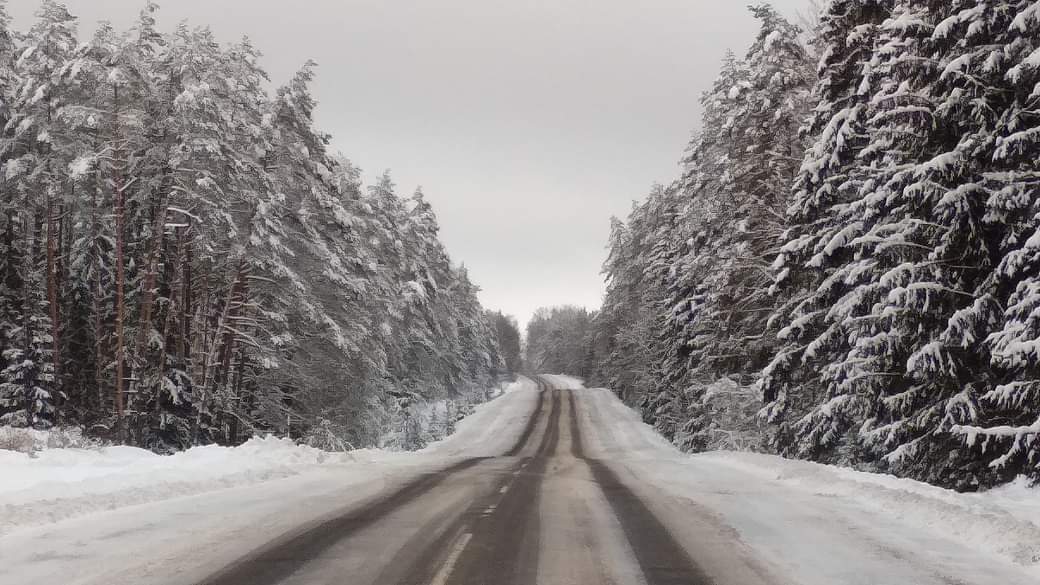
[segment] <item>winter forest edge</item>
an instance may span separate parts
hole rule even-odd
[[[532,370],[567,372],[610,388],[642,412],[644,420],[685,450],[737,449],[771,453],[904,476],[962,490],[979,490],[1024,475],[1040,481],[1040,44],[1040,3],[1033,0],[828,0],[815,18],[791,24],[765,2],[749,7],[761,30],[743,58],[728,55],[713,86],[701,98],[703,121],[681,160],[681,176],[635,205],[626,221],[614,220],[604,272],[609,289],[599,312],[561,306],[539,311],[528,327],[527,359]]]
[[[30,31],[15,32],[0,1],[0,158],[3,164],[0,238],[0,425],[81,427],[91,436],[167,452],[205,443],[238,444],[256,433],[276,433],[328,449],[380,445],[414,449],[447,432],[458,418],[519,367],[519,335],[514,319],[482,309],[465,269],[452,263],[439,239],[436,217],[420,191],[407,200],[396,195],[389,174],[366,190],[351,162],[328,151],[329,137],[314,127],[310,62],[287,84],[269,94],[259,54],[248,41],[223,46],[207,29],[181,24],[171,35],[157,32],[156,5],[148,2],[132,29],[118,32],[104,23],[86,43],[77,38],[77,20],[60,3],[44,0]]]
[[[624,221],[614,220],[604,270],[609,288],[600,310],[557,307],[538,311],[527,327],[526,370],[573,374],[614,390],[684,451],[751,450],[894,474],[962,490],[982,489],[1025,475],[1040,481],[1040,6],[1036,0],[828,0],[816,17],[792,24],[765,2],[749,7],[761,30],[744,56],[728,55],[701,103],[702,121],[683,156],[678,179],[653,188]],[[206,29],[182,25],[169,35],[158,31],[151,2],[128,32],[102,25],[87,42],[77,38],[77,21],[60,3],[45,0],[31,30],[14,32],[0,2],[0,190],[0,425],[82,427],[92,436],[166,452],[206,443],[237,444],[254,434],[271,432],[335,450],[376,444],[414,449],[451,431],[454,421],[522,366],[516,321],[481,307],[465,269],[452,263],[438,237],[437,220],[421,192],[402,199],[388,174],[368,188],[350,161],[329,151],[330,137],[314,127],[311,63],[273,93],[251,43],[222,44]]]

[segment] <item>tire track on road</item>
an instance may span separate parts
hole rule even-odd
[[[648,585],[715,585],[713,581],[697,566],[664,525],[637,495],[632,492],[605,463],[600,460],[586,457],[582,443],[574,393],[568,389],[572,454],[586,463],[619,521],[646,579]]]
[[[539,379],[535,379],[539,391],[536,406],[528,420],[520,436],[514,445],[504,456],[516,456],[527,445],[540,417],[544,407],[545,393],[549,387]]]
[[[284,535],[201,581],[197,585],[274,585],[286,579],[303,566],[337,543],[375,524],[397,509],[414,501],[438,486],[451,476],[470,469],[491,457],[469,458],[443,469],[423,474],[419,477],[406,483],[395,491],[359,508],[355,505],[344,511]],[[521,435],[506,456],[514,456],[522,450],[530,440],[544,407],[545,386],[539,383],[540,389],[536,406]]]
[[[536,454],[524,460],[499,487],[494,496],[475,503],[459,520],[457,525],[449,533],[453,535],[427,550],[404,579],[380,581],[384,585],[526,585],[537,583],[538,558],[540,531],[538,510],[542,481],[551,455],[556,451],[559,441],[561,401],[559,391],[550,389],[542,380],[536,379],[543,393],[552,392],[550,414]]]

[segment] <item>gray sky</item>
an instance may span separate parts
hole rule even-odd
[[[598,308],[604,287],[600,273],[611,215],[626,216],[633,200],[644,197],[653,182],[669,182],[677,173],[677,161],[699,119],[698,95],[712,83],[726,48],[742,55],[757,31],[742,0],[165,0],[158,20],[165,31],[183,19],[211,26],[224,42],[246,35],[266,54],[264,65],[278,85],[310,57],[320,64],[314,91],[319,101],[318,126],[334,135],[334,145],[364,170],[368,181],[390,168],[403,196],[421,185],[440,218],[442,237],[454,259],[468,266],[485,306],[517,315],[522,324],[538,306],[569,303]],[[84,39],[100,18],[124,28],[134,20],[144,0],[67,0],[70,11],[81,17]],[[9,8],[18,29],[29,26],[37,0],[10,0]],[[774,0],[773,5],[791,17],[806,6],[806,0]]]

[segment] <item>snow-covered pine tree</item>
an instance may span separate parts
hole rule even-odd
[[[527,327],[527,342],[525,362],[531,373],[563,373],[585,378],[592,364],[587,361],[588,356],[586,350],[594,314],[583,308],[575,306],[542,307],[535,311]]]
[[[0,355],[4,355],[0,415],[13,422],[48,425],[56,416],[161,452],[210,441],[236,443],[260,430],[296,435],[337,433],[334,444],[377,444],[387,421],[386,397],[397,391],[418,401],[460,394],[478,398],[502,368],[495,335],[465,271],[453,266],[438,238],[436,219],[421,196],[408,204],[396,196],[388,180],[364,197],[357,168],[326,153],[328,137],[313,126],[312,64],[269,97],[256,49],[247,41],[223,47],[208,30],[182,26],[167,36],[155,28],[156,4],[147,2],[136,24],[126,33],[102,23],[90,43],[76,44],[74,20],[61,5],[49,0],[41,7],[41,19],[27,35],[8,34],[6,13],[0,10],[0,114],[4,129],[0,159],[4,166],[0,205]],[[412,421],[422,437],[422,415]],[[60,380],[51,380],[55,367],[64,370]]]
[[[984,221],[992,186],[986,179],[995,171],[997,129],[1015,94],[1006,90],[1004,39],[1015,15],[1004,2],[960,2],[938,9],[926,2],[902,2],[885,24],[875,75],[874,114],[868,126],[875,141],[862,155],[876,170],[863,200],[861,223],[870,229],[858,238],[875,276],[863,289],[868,300],[848,316],[854,349],[837,369],[859,386],[854,391],[867,406],[860,438],[870,453],[896,472],[968,490],[999,479],[976,456],[964,450],[950,430],[978,419],[979,399],[992,384],[987,347],[980,343],[1000,314],[992,292],[992,272],[1003,252],[1000,244],[1009,225]]]
[[[102,409],[106,404],[112,407],[103,421],[100,412],[91,417],[127,441],[140,445],[140,427],[153,411],[144,407],[141,380],[151,378],[150,370],[142,369],[145,349],[142,337],[154,341],[153,308],[158,283],[156,277],[161,236],[165,223],[165,202],[157,200],[155,183],[164,180],[155,167],[153,153],[168,147],[152,123],[163,108],[154,72],[163,44],[152,15],[157,7],[149,2],[142,11],[134,28],[120,35],[107,26],[100,27],[91,43],[82,45],[68,67],[82,91],[75,104],[65,109],[69,134],[80,137],[68,170],[72,188],[85,204],[74,207],[75,224],[87,228],[76,237],[71,254],[73,289],[70,295],[77,308],[68,307],[68,318],[74,327],[70,332],[70,369],[82,371],[83,363],[92,364],[97,373],[79,378],[95,383],[96,388],[77,387],[76,392],[85,408]],[[91,356],[85,349],[92,343],[96,346]],[[93,319],[85,319],[81,313],[93,314]],[[111,325],[110,338],[106,333],[106,323]]]
[[[977,6],[965,5],[940,24],[941,38],[953,43],[960,35],[971,42],[961,58],[950,61],[941,75],[950,81],[969,80],[984,84],[982,96],[986,109],[973,114],[980,124],[975,139],[978,151],[972,162],[980,167],[975,196],[987,197],[984,222],[1002,259],[976,292],[976,302],[956,315],[943,341],[975,349],[978,354],[988,349],[994,372],[986,387],[980,387],[979,413],[951,430],[965,438],[974,456],[988,462],[998,481],[1024,474],[1040,480],[1040,361],[1036,349],[1040,333],[1040,209],[1040,165],[1035,154],[1040,148],[1040,117],[1036,114],[1040,93],[1040,2],[1022,0],[999,2],[979,2]],[[986,331],[992,331],[981,348]]]
[[[135,164],[137,181],[130,191],[135,212],[130,219],[131,230],[127,239],[133,268],[131,303],[127,308],[133,319],[132,336],[127,338],[127,366],[131,374],[128,385],[132,418],[130,429],[134,443],[162,451],[176,449],[186,444],[187,422],[190,418],[190,401],[183,399],[188,384],[185,370],[173,357],[175,344],[170,342],[176,309],[172,271],[163,269],[178,262],[166,263],[168,245],[172,243],[184,218],[170,208],[180,209],[185,200],[176,190],[175,168],[171,164],[179,135],[172,115],[179,89],[179,75],[168,67],[172,58],[169,42],[157,31],[155,17],[159,6],[148,1],[139,14],[136,24],[125,36],[109,64],[110,75],[122,76],[126,92],[131,91],[141,120],[133,130],[139,147]]]
[[[967,489],[1000,479],[957,441],[955,429],[978,429],[980,399],[993,384],[987,348],[981,341],[1000,318],[1001,294],[1008,295],[1009,286],[996,284],[991,273],[1007,250],[1023,240],[1016,222],[992,219],[1009,210],[1000,181],[1022,170],[1020,160],[1006,167],[996,151],[1008,113],[1023,95],[1008,86],[1008,69],[1029,50],[1009,44],[1008,34],[1018,13],[1006,2],[956,2],[942,5],[910,0],[894,2],[891,14],[872,31],[876,45],[859,82],[850,79],[847,88],[856,87],[856,110],[831,115],[816,149],[806,159],[794,216],[796,220],[784,259],[787,270],[780,284],[820,282],[816,290],[794,295],[786,332],[792,344],[782,349],[766,373],[767,387],[775,400],[768,412],[786,418],[790,451],[820,459],[873,464],[916,478]],[[850,140],[833,141],[840,128],[852,129],[855,158],[835,156]],[[796,409],[783,400],[797,399]]]
[[[496,373],[504,368],[503,360],[494,329],[481,305],[477,296],[479,289],[470,279],[467,271],[463,265],[455,269],[454,283],[450,293],[455,315],[460,349],[458,366],[461,370],[461,381],[451,396],[452,400],[462,399],[463,403],[479,403],[488,399],[489,391],[494,387],[496,380]]]
[[[324,149],[325,136],[313,130],[311,115],[314,104],[307,87],[313,76],[312,64],[308,63],[279,91],[270,107],[263,86],[267,74],[259,66],[259,53],[246,38],[221,53],[219,75],[226,80],[227,89],[213,95],[221,100],[220,121],[227,125],[223,155],[234,161],[234,168],[212,175],[225,194],[237,194],[231,202],[231,215],[239,230],[230,242],[234,262],[227,268],[225,288],[216,300],[219,327],[213,329],[205,398],[210,401],[211,431],[219,442],[238,443],[240,434],[251,435],[246,411],[263,412],[260,422],[267,426],[282,418],[278,408],[312,391],[314,378],[304,378],[305,366],[290,363],[287,357],[307,353],[302,343],[315,325],[332,322],[316,296],[316,284],[302,269],[312,266],[305,244],[318,238],[302,226],[316,192],[328,190],[329,171]],[[296,432],[303,432],[316,419],[303,415],[304,422]],[[285,376],[299,376],[286,385]],[[297,407],[293,414],[310,414]]]
[[[15,64],[18,85],[10,101],[11,113],[2,147],[5,166],[6,190],[19,205],[15,240],[21,249],[19,273],[21,292],[20,322],[14,336],[19,342],[4,350],[6,365],[2,374],[5,402],[11,404],[11,395],[21,388],[22,419],[29,426],[47,426],[53,422],[56,406],[62,396],[55,384],[55,339],[57,335],[55,249],[58,237],[54,215],[65,194],[64,170],[68,162],[59,115],[73,91],[70,77],[64,68],[76,46],[76,21],[63,6],[51,0],[44,0],[37,14],[38,20],[29,32]]]
[[[788,210],[789,226],[774,268],[777,272],[772,290],[783,301],[770,318],[778,328],[778,347],[762,375],[762,389],[766,406],[762,412],[768,421],[778,424],[774,445],[782,453],[830,459],[849,433],[848,401],[827,387],[820,376],[824,367],[843,358],[849,348],[845,333],[838,300],[867,276],[863,273],[851,274],[860,280],[846,281],[847,276],[837,270],[856,258],[857,250],[850,246],[849,230],[861,229],[852,206],[859,200],[863,180],[858,157],[870,138],[865,129],[871,96],[865,83],[869,76],[881,25],[891,14],[892,0],[832,0],[821,18],[819,80],[814,90],[817,105],[804,130],[812,139],[794,183],[792,202]],[[822,422],[810,413],[819,406],[826,417]]]
[[[659,360],[660,347],[661,309],[660,304],[665,276],[669,269],[669,263],[658,259],[658,253],[668,253],[666,233],[675,221],[676,193],[656,184],[645,202],[635,205],[625,224],[616,219],[612,220],[609,255],[602,269],[607,279],[607,294],[594,322],[594,336],[603,338],[604,348],[596,367],[595,379],[614,390],[627,402],[634,404],[645,403],[644,416],[653,422],[657,408],[648,405],[668,400],[653,374]]]
[[[607,340],[610,353],[604,355],[600,362],[609,374],[610,383],[628,403],[640,405],[645,420],[667,436],[673,436],[684,415],[681,399],[681,389],[662,376],[661,365],[666,356],[669,338],[665,335],[665,294],[673,276],[674,232],[682,228],[679,218],[680,198],[675,188],[655,184],[646,200],[634,208],[627,221],[619,249],[613,249],[604,269],[609,278],[608,298],[613,294],[617,296],[617,308],[605,303],[605,308],[613,311],[609,318],[617,322]],[[603,322],[598,314],[595,323]]]
[[[503,369],[499,372],[501,376],[511,378],[522,370],[522,353],[521,338],[518,325],[514,316],[504,314],[500,311],[488,311],[486,317],[493,327],[496,339],[503,361]]]
[[[111,423],[114,400],[109,370],[97,364],[110,364],[110,340],[106,339],[103,324],[114,322],[112,289],[114,259],[111,253],[114,231],[110,209],[111,191],[98,173],[97,156],[103,152],[100,131],[104,121],[103,104],[108,71],[106,67],[118,42],[110,25],[101,24],[90,42],[80,45],[64,64],[73,92],[66,95],[58,120],[61,124],[60,135],[70,164],[62,171],[66,176],[68,199],[63,227],[68,236],[61,257],[67,288],[62,292],[65,302],[57,306],[63,315],[60,342],[61,385],[68,398],[64,411],[65,420],[103,428]]]
[[[9,364],[5,355],[17,342],[15,337],[21,313],[19,267],[21,263],[18,242],[16,238],[19,203],[15,199],[14,193],[5,183],[0,191],[0,277],[0,371],[5,370]],[[13,33],[10,29],[10,18],[6,9],[6,1],[0,1],[0,128],[4,128],[3,137],[9,136],[8,126],[12,113],[9,106],[13,98],[17,79],[14,67],[14,60],[18,51]],[[0,418],[22,409],[21,391],[11,387],[10,392],[0,391]],[[16,154],[4,148],[0,153],[0,161],[6,169],[8,161]]]
[[[703,132],[690,143],[680,187],[688,204],[686,223],[692,226],[690,235],[676,242],[686,250],[679,258],[668,304],[675,338],[668,371],[671,384],[684,393],[688,408],[678,441],[686,449],[702,449],[712,445],[713,426],[712,413],[700,404],[706,389],[720,377],[732,376],[749,385],[766,361],[775,342],[766,320],[775,302],[768,294],[772,265],[784,230],[784,211],[802,147],[799,134],[812,81],[811,65],[798,28],[782,18],[770,5],[762,3],[750,8],[762,26],[744,61],[728,55],[713,88],[703,96]]]
[[[673,226],[663,243],[672,259],[663,284],[663,349],[659,374],[663,379],[656,389],[656,403],[644,405],[644,417],[651,413],[672,427],[668,434],[685,449],[703,449],[708,443],[699,431],[704,427],[702,417],[690,411],[691,398],[696,399],[709,379],[698,379],[697,372],[712,369],[704,363],[705,354],[723,355],[712,346],[716,336],[724,335],[715,319],[718,295],[728,273],[726,248],[733,231],[728,213],[737,207],[739,199],[731,166],[733,153],[739,155],[746,146],[732,131],[733,124],[747,114],[741,95],[751,87],[747,65],[731,53],[727,53],[712,87],[702,95],[702,129],[692,139],[681,162],[682,175],[672,190],[677,201]]]
[[[422,394],[424,400],[436,400],[463,392],[464,378],[463,355],[464,347],[461,338],[459,307],[455,305],[454,288],[459,282],[459,274],[453,270],[446,252],[437,240],[439,229],[435,215],[419,187],[405,205],[400,224],[400,235],[403,285],[398,294],[403,318],[401,331],[411,331],[409,338],[418,341],[406,349],[405,360],[408,379],[424,380]]]
[[[422,399],[422,390],[416,376],[416,356],[421,356],[424,349],[432,346],[428,328],[419,315],[422,305],[427,302],[427,290],[412,279],[408,269],[409,258],[405,255],[405,245],[402,239],[402,227],[407,219],[407,211],[403,202],[395,193],[395,186],[389,173],[384,173],[378,184],[371,186],[366,200],[374,216],[370,224],[369,244],[373,249],[375,268],[373,293],[378,294],[378,303],[387,311],[379,327],[383,335],[382,345],[386,356],[384,375],[388,378],[387,410],[393,416],[412,416],[410,409]],[[411,422],[405,421],[397,424],[408,426]]]

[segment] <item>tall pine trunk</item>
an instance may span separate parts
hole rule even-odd
[[[51,324],[53,373],[55,389],[60,389],[61,372],[60,361],[61,357],[60,346],[60,321],[58,297],[58,291],[60,283],[57,265],[57,259],[60,234],[58,233],[57,224],[59,220],[55,215],[55,207],[53,199],[54,189],[48,189],[46,217],[47,223],[46,246],[47,280],[47,295]]]
[[[36,221],[27,190],[25,200],[25,210],[24,231],[26,243],[23,259],[22,300],[23,355],[22,360],[27,360],[32,353],[33,339],[35,332],[32,316],[34,311],[32,293],[32,288],[36,283],[32,276],[35,269],[35,241],[34,234]],[[23,396],[27,428],[34,428],[36,423],[34,415],[33,386],[33,377],[28,370],[22,372]]]
[[[164,177],[156,201],[151,237],[145,262],[145,272],[139,307],[139,325],[134,347],[134,353],[135,359],[132,365],[133,371],[130,379],[135,382],[139,377],[138,371],[145,365],[148,358],[147,345],[152,326],[155,296],[158,278],[158,264],[162,251],[167,212],[169,187],[170,183],[169,168],[164,170]]]
[[[115,300],[116,316],[115,321],[116,335],[115,358],[116,362],[115,401],[117,434],[118,441],[125,444],[127,437],[125,414],[125,316],[125,191],[127,186],[123,172],[119,165],[123,159],[122,145],[116,147],[113,169],[112,184],[114,200],[115,230],[116,296]],[[117,145],[119,140],[118,99],[118,85],[113,87],[114,103],[114,115],[113,138]]]
[[[233,324],[236,318],[237,310],[242,303],[241,298],[244,292],[248,275],[248,265],[245,259],[240,259],[237,265],[232,282],[213,330],[213,340],[207,344],[208,350],[205,356],[200,384],[202,391],[192,430],[192,442],[196,443],[201,425],[201,418],[219,385],[226,382],[226,376],[230,363],[230,357],[234,349],[234,343],[237,337]]]

